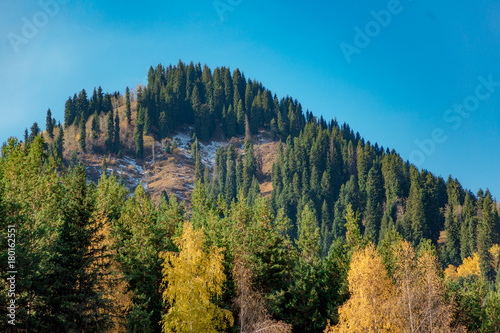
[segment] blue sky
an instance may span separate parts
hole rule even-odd
[[[0,15],[0,142],[11,136],[22,137],[25,128],[37,121],[44,129],[46,110],[50,107],[56,119],[63,121],[64,103],[68,97],[84,88],[88,91],[101,84],[104,91],[124,91],[126,86],[134,87],[145,80],[148,66],[192,61],[215,66],[239,67],[248,78],[256,78],[281,97],[288,94],[299,100],[305,108],[328,119],[335,117],[341,122],[346,122],[366,139],[397,150],[403,157],[445,178],[450,174],[475,192],[480,188],[490,188],[495,196],[500,192],[500,179],[497,173],[499,154],[500,87],[494,83],[500,81],[500,4],[494,1],[480,1],[468,4],[448,1],[411,0],[325,2],[223,0],[185,1],[104,1],[40,0],[3,3]],[[348,44],[357,51],[346,57],[340,46]]]

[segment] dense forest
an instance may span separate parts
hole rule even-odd
[[[242,72],[179,62],[176,66],[149,68],[147,87],[104,94],[99,86],[89,98],[84,90],[65,101],[64,124],[57,123],[48,109],[45,132],[35,122],[22,141],[12,137],[3,145],[0,163],[0,206],[1,242],[7,245],[8,229],[15,225],[17,279],[15,284],[16,330],[27,332],[356,332],[496,332],[500,331],[500,218],[497,203],[488,189],[471,192],[450,176],[446,180],[404,161],[395,151],[368,142],[346,125],[316,117],[290,96],[280,99],[256,80],[247,80]],[[133,156],[140,162],[145,156],[145,137],[162,143],[166,154],[176,154],[173,136],[183,125],[192,128],[191,153],[196,182],[188,205],[171,193],[164,192],[156,203],[141,183],[132,194],[115,174],[107,172],[105,157],[99,181],[89,181],[84,161],[78,160],[78,152],[91,152],[100,156]],[[254,137],[263,130],[279,143],[271,174],[272,192],[267,198],[260,195],[261,159]],[[242,147],[230,146],[218,148],[212,168],[202,163],[200,142],[209,142],[214,136],[245,138]],[[7,263],[11,254],[2,251],[2,305],[10,301]],[[14,331],[7,316],[0,317],[1,331]]]

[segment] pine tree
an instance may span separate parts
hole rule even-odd
[[[128,124],[130,124],[131,120],[131,109],[130,92],[129,88],[127,85],[125,94],[126,112],[126,116]]]
[[[53,139],[54,137],[53,129],[54,129],[52,116],[50,108],[47,110],[46,125],[46,130],[48,134],[49,138]]]

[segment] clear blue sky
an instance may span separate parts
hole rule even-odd
[[[335,117],[341,122],[347,122],[366,139],[397,150],[402,156],[445,178],[450,174],[475,192],[480,188],[490,188],[495,196],[500,192],[500,179],[498,174],[499,154],[500,87],[482,81],[500,82],[500,3],[490,0],[473,2],[414,0],[320,2],[239,0],[169,1],[111,1],[41,0],[42,5],[36,1],[4,1],[0,14],[0,142],[11,136],[22,137],[24,129],[37,121],[44,130],[46,110],[50,107],[56,119],[63,121],[64,103],[68,97],[84,88],[89,91],[100,84],[108,93],[144,82],[148,66],[175,64],[180,60],[205,63],[212,67],[223,65],[243,70],[247,78],[256,78],[280,97],[288,94],[299,100],[305,108],[328,119]],[[372,11],[381,13],[377,24]],[[468,108],[451,108],[465,102]],[[357,36],[356,27],[368,36]],[[424,144],[423,148],[418,147],[416,140]]]

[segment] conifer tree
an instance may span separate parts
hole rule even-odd
[[[53,139],[54,137],[53,129],[54,129],[52,116],[50,108],[47,110],[46,125],[46,130],[48,134],[49,138]]]
[[[443,263],[445,267],[450,264],[456,266],[460,263],[460,243],[458,222],[458,218],[455,213],[455,209],[450,205],[446,211],[445,223],[446,239],[445,247],[442,254],[441,258]]]
[[[63,155],[64,137],[64,131],[62,126],[60,127],[59,128],[59,132],[57,137],[54,143],[54,149],[57,154],[58,158],[63,159]]]
[[[70,96],[65,104],[64,119],[65,125],[66,127],[70,126],[73,122],[75,118],[75,112],[73,102],[73,101]]]
[[[129,88],[127,85],[125,94],[126,112],[126,116],[128,124],[130,124],[131,120],[131,109],[130,92]]]
[[[92,218],[95,202],[92,186],[88,185],[84,166],[80,165],[73,170],[66,181],[65,188],[67,195],[63,196],[62,209],[63,223],[58,232],[58,237],[52,248],[52,256],[47,267],[49,271],[45,281],[48,291],[44,296],[45,314],[43,321],[49,331],[60,331],[62,327],[66,331],[80,331],[99,332],[107,329],[110,325],[109,318],[106,314],[106,310],[110,305],[102,295],[102,290],[98,290],[98,281],[101,277],[104,248],[98,246],[102,225]]]
[[[367,204],[365,214],[365,236],[369,237],[376,243],[379,238],[379,232],[383,213],[382,208],[383,189],[382,178],[379,169],[374,165],[369,171],[366,183]]]
[[[144,141],[143,134],[144,136],[143,129],[143,125],[141,124],[137,124],[134,131],[134,139],[136,156],[137,158],[142,159],[144,155]]]
[[[493,203],[490,192],[487,190],[484,197],[482,208],[482,219],[478,226],[478,236],[477,243],[479,258],[481,273],[484,281],[494,281],[495,275],[492,266],[492,257],[490,251],[489,251],[492,245],[492,241],[491,236],[492,232],[493,212]]]
[[[35,138],[40,132],[40,130],[38,126],[37,122],[34,122],[30,130],[30,134],[28,140],[29,142],[33,142],[33,141]]]
[[[405,218],[405,224],[408,234],[408,239],[412,241],[416,245],[424,238],[429,238],[427,225],[425,219],[423,201],[422,202],[423,197],[421,184],[419,171],[416,168],[412,167],[410,168],[411,180],[410,194],[409,194]]]

